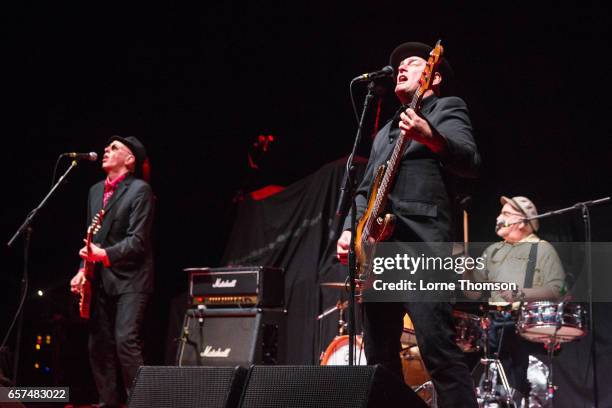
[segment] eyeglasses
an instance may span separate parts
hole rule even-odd
[[[131,155],[133,155],[130,149],[121,145],[122,144],[116,143],[112,143],[106,147],[105,150],[108,149],[112,151],[123,151]]]

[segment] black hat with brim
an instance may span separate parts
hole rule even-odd
[[[428,60],[433,47],[419,42],[406,42],[395,48],[391,54],[389,61],[389,64],[393,67],[395,75],[397,75],[400,62],[411,56],[417,56],[422,58]],[[454,72],[447,59],[443,55],[436,70],[442,75],[442,88],[447,92],[452,84],[454,76]]]
[[[120,142],[127,146],[135,157],[136,161],[135,170],[136,168],[136,175],[140,177],[141,176],[142,168],[143,164],[147,158],[146,150],[143,144],[134,136],[122,137],[118,135],[115,135],[110,138],[108,144],[115,140]]]

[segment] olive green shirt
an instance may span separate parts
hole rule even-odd
[[[486,282],[513,282],[523,289],[531,245],[538,242],[538,249],[533,281],[533,287],[551,287],[558,293],[564,285],[565,273],[559,257],[555,249],[549,242],[542,240],[533,233],[513,245],[504,241],[490,245],[483,253],[486,267],[482,270],[474,269],[473,276],[475,281]],[[492,293],[491,302],[505,302],[499,295]]]

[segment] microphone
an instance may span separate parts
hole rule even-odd
[[[389,77],[393,76],[393,68],[389,65],[387,65],[381,69],[381,70],[363,74],[354,78],[352,81],[355,82],[367,81],[379,78],[385,77]]]
[[[527,218],[523,218],[519,221],[517,221],[510,223],[509,223],[506,221],[501,221],[497,222],[495,226],[495,230],[496,232],[500,230],[502,228],[506,228],[513,225],[522,223],[527,222],[530,220]]]
[[[98,154],[94,152],[83,153],[71,152],[66,152],[68,153],[63,153],[62,156],[72,158],[78,160],[83,160],[96,161],[98,157]]]
[[[495,232],[498,232],[500,229],[509,227],[509,226],[513,224],[511,224],[506,221],[500,221],[495,224]]]
[[[501,221],[496,223],[496,227],[502,228],[503,227],[507,227],[511,225],[507,222],[505,221]]]

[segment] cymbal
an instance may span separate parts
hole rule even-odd
[[[324,282],[319,284],[322,287],[335,288],[342,289],[347,288],[348,290],[348,282]]]
[[[340,289],[344,289],[348,290],[349,288],[349,283],[347,282],[323,282],[319,284],[322,287],[335,288]],[[357,282],[356,283],[356,288],[360,288],[362,285],[361,281]]]

